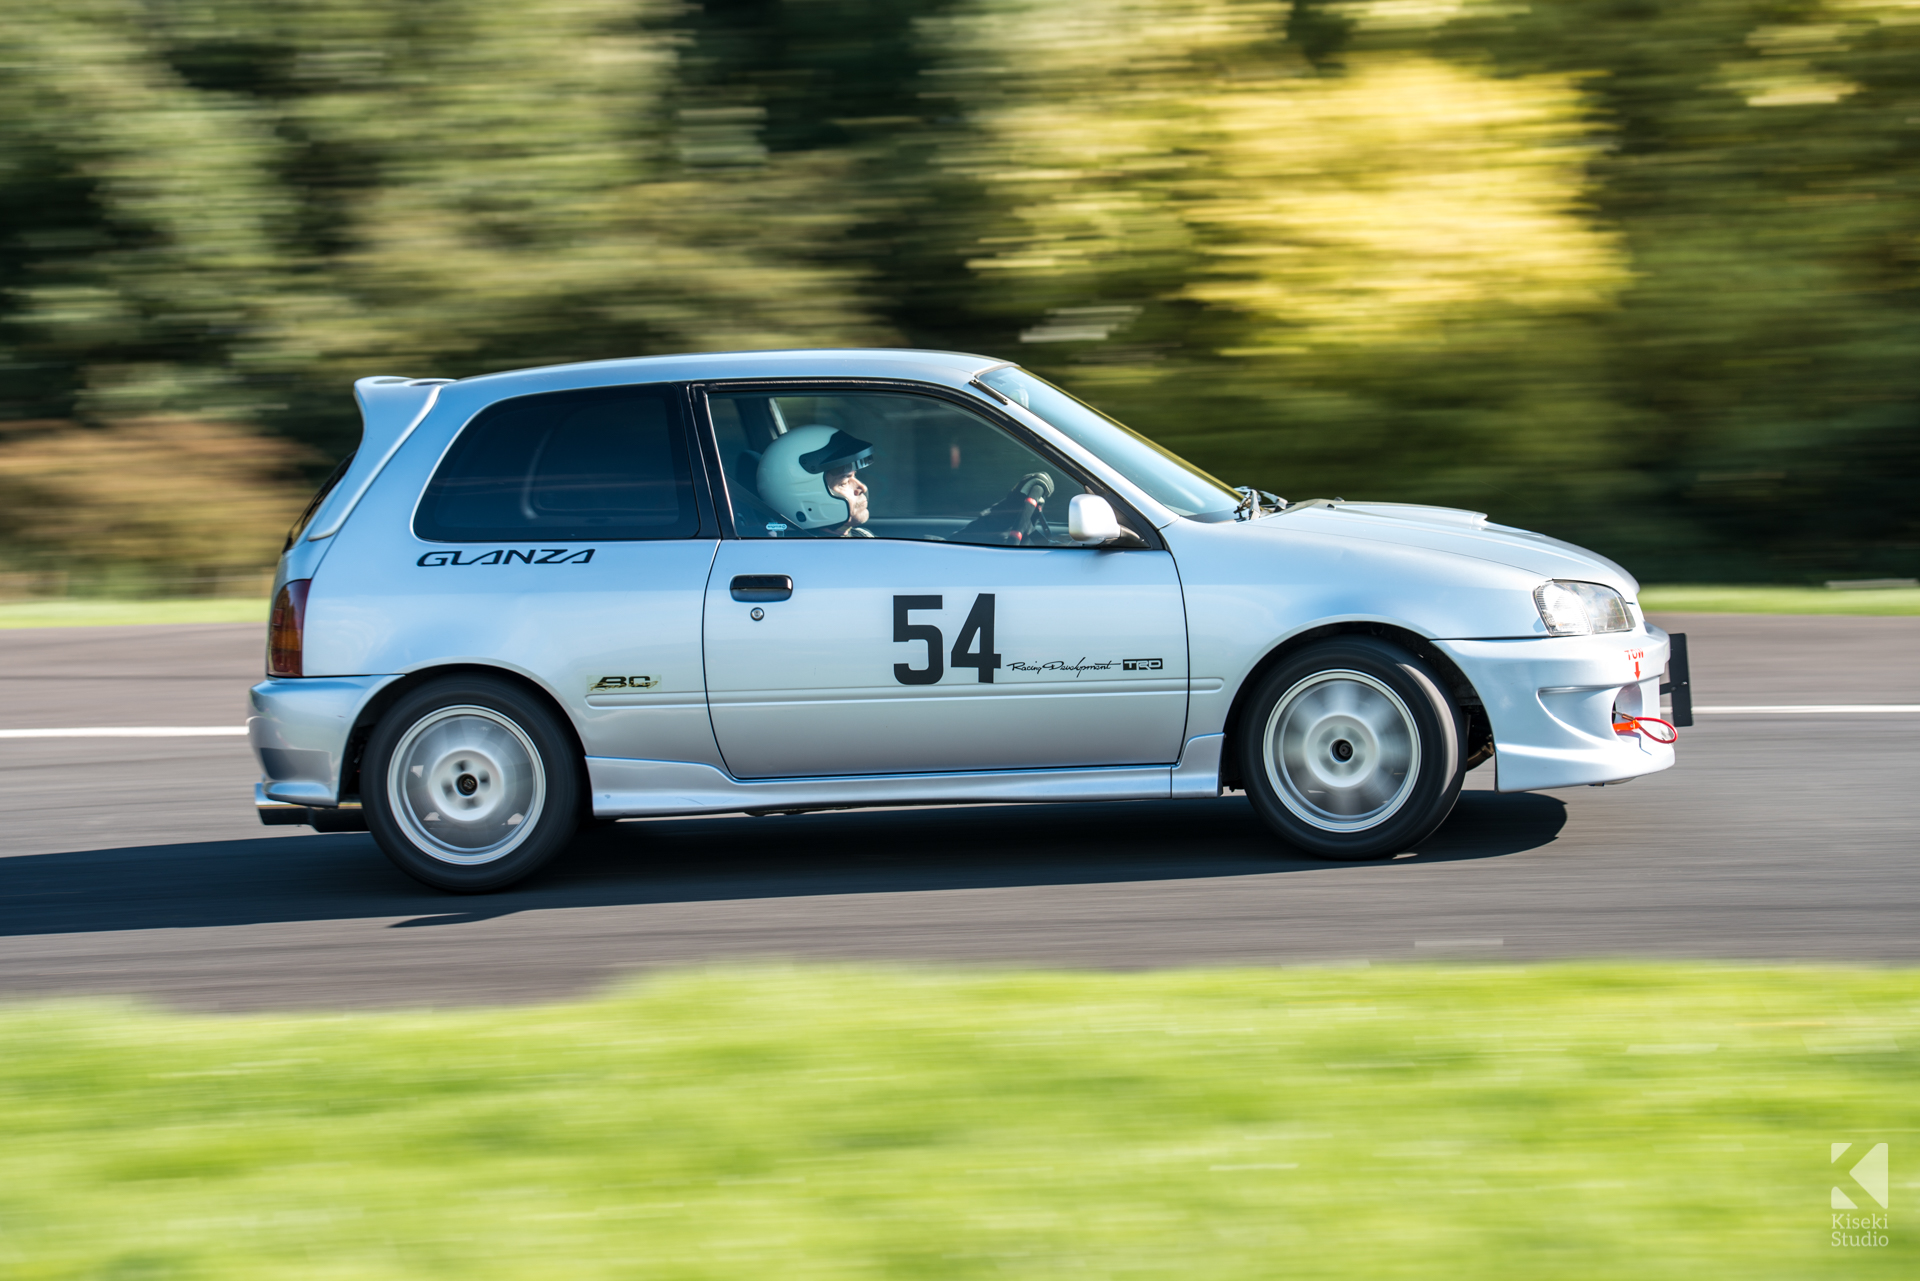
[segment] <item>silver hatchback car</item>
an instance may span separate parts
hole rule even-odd
[[[290,532],[275,586],[266,679],[251,691],[250,737],[264,775],[255,795],[262,821],[370,831],[399,868],[441,889],[484,892],[520,880],[564,847],[583,820],[914,804],[1211,797],[1237,787],[1288,845],[1333,859],[1373,858],[1417,845],[1448,815],[1468,770],[1491,760],[1502,792],[1616,782],[1670,767],[1674,724],[1688,722],[1683,651],[1639,613],[1635,580],[1604,557],[1461,510],[1320,499],[1292,502],[1222,483],[1019,367],[979,356],[902,349],[705,354],[577,364],[462,379],[362,378],[363,438]],[[1660,718],[1670,657],[1675,712]]]

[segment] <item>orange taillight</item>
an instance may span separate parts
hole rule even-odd
[[[305,611],[311,579],[291,580],[281,588],[274,601],[270,616],[267,663],[267,675],[275,677],[299,677],[303,675],[303,639]]]

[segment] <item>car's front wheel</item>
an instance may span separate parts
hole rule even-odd
[[[581,805],[582,767],[570,735],[540,700],[509,681],[483,676],[457,676],[434,681],[402,697],[377,724],[368,742],[362,765],[362,801],[369,829],[382,849],[400,869],[426,884],[454,892],[482,892],[502,888],[527,876],[563,848],[575,833]]]
[[[1462,750],[1466,725],[1445,685],[1427,665],[1399,647],[1371,637],[1351,636],[1322,641],[1286,658],[1262,680],[1240,720],[1241,767],[1247,793],[1264,820],[1288,843],[1315,854],[1334,859],[1364,859],[1402,852],[1433,833],[1456,802],[1465,773]]]

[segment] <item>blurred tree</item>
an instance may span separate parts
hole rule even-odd
[[[185,496],[245,482],[285,507],[292,466],[325,466],[358,432],[345,383],[367,372],[460,375],[535,363],[699,348],[903,341],[1021,358],[1219,472],[1297,497],[1334,493],[1471,506],[1598,545],[1652,576],[1791,578],[1920,570],[1920,368],[1912,358],[1920,335],[1920,10],[1898,0],[1576,0],[1526,7],[1490,0],[541,0],[514,7],[487,0],[76,0],[58,7],[0,3],[0,503],[0,561],[215,556],[198,532],[91,537],[46,515],[62,504],[97,512],[92,528],[157,530],[168,484]],[[144,496],[75,478],[119,454],[140,460]],[[241,448],[249,431],[314,446]],[[248,558],[273,521],[246,517]]]
[[[952,52],[943,80],[972,125],[945,153],[944,164],[988,191],[992,219],[973,240],[978,308],[992,307],[1017,332],[1019,355],[1220,474],[1298,497],[1339,493],[1484,506],[1500,518],[1568,526],[1571,515],[1600,511],[1633,486],[1607,449],[1619,415],[1596,374],[1605,357],[1599,327],[1629,276],[1617,237],[1587,215],[1588,111],[1565,73],[1503,79],[1420,51],[1403,31],[1375,35],[1343,9],[1339,51],[1322,32],[1309,59],[1299,44],[1300,10],[1244,0],[978,0],[936,25],[934,43]]]
[[[680,36],[662,22],[677,9],[654,0],[542,0],[510,8],[480,0],[433,0],[403,7],[348,0],[268,6],[248,0],[83,0],[55,11],[11,3],[0,37],[0,343],[0,420],[35,421],[36,455],[105,456],[47,443],[48,420],[80,433],[168,417],[245,424],[310,442],[322,467],[358,437],[348,381],[373,371],[456,376],[531,364],[678,350],[884,340],[887,331],[865,318],[859,274],[830,252],[853,220],[840,188],[849,165],[831,152],[769,157],[759,137],[759,109],[681,107],[675,81]],[[34,561],[53,545],[18,532],[0,532],[0,557]],[[68,556],[128,555],[129,542],[73,541]],[[34,472],[16,450],[0,459],[12,475]],[[171,461],[191,469],[196,453],[183,449]]]
[[[195,92],[154,55],[139,6],[110,0],[78,0],[56,8],[10,4],[0,28],[0,300],[0,420],[79,416],[98,421],[118,415],[170,411],[202,414],[234,409],[224,362],[263,306],[284,286],[275,227],[294,207],[271,173],[280,145],[264,122],[231,97]]]
[[[1526,8],[1490,3],[1266,3],[1256,0],[972,0],[923,26],[946,60],[928,78],[966,120],[938,153],[946,176],[973,182],[981,212],[957,233],[974,281],[951,289],[951,308],[989,331],[981,345],[1024,358],[1215,470],[1289,493],[1349,493],[1471,506],[1603,547],[1659,577],[1816,577],[1840,571],[1911,573],[1920,566],[1914,344],[1916,102],[1920,25],[1911,6],[1875,0],[1703,0],[1683,6],[1615,0]]]
[[[1593,160],[1597,214],[1623,234],[1635,271],[1607,334],[1606,385],[1637,425],[1622,445],[1650,485],[1643,501],[1679,518],[1666,547],[1642,537],[1634,550],[1676,575],[1804,578],[1840,572],[1914,574],[1920,562],[1920,360],[1920,28],[1920,9],[1897,0],[1695,0],[1683,5],[1634,0],[1571,0],[1527,9],[1475,4],[1441,34],[1445,49],[1519,73],[1581,71],[1611,144]]]
[[[673,351],[872,341],[886,334],[865,319],[856,272],[822,265],[853,219],[837,190],[847,165],[833,155],[769,156],[760,138],[761,110],[753,104],[683,105],[676,89],[678,35],[660,25],[675,9],[657,0],[542,0],[510,7],[484,0],[432,0],[399,8],[353,0],[266,7],[247,0],[185,0],[169,7],[168,41],[180,66],[213,81],[237,63],[262,67],[247,90],[299,159],[283,175],[304,216],[287,252],[300,284],[282,293],[239,365],[255,383],[283,383],[312,416],[324,385],[331,418],[346,380],[375,368],[451,377],[527,365]],[[309,416],[301,434],[327,438]]]

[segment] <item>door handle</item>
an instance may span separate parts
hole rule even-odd
[[[792,577],[785,575],[738,575],[731,580],[730,591],[732,599],[741,602],[775,602],[789,600],[793,591]]]

